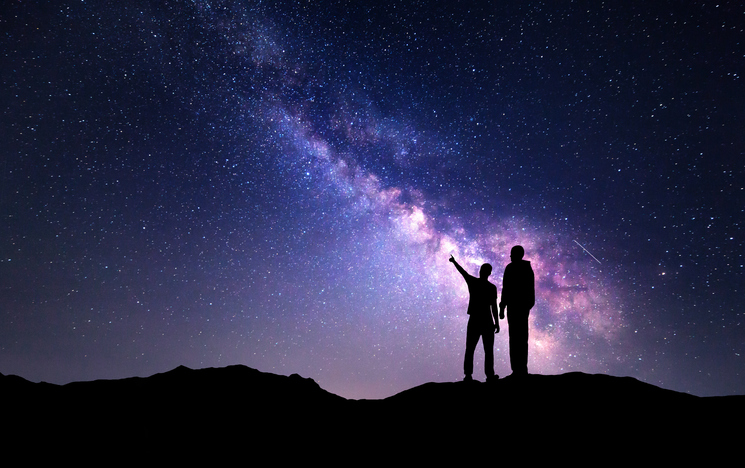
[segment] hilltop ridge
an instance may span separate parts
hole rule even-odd
[[[637,450],[659,448],[662,441],[674,441],[682,451],[688,441],[727,445],[743,436],[742,428],[731,424],[745,416],[745,396],[701,397],[667,390],[630,378],[576,372],[558,375],[529,375],[523,378],[508,377],[492,383],[470,382],[426,383],[381,400],[349,400],[322,389],[314,380],[294,374],[285,377],[238,365],[221,368],[191,369],[182,366],[153,376],[52,385],[47,383],[32,383],[20,377],[0,375],[0,392],[7,404],[4,425],[14,427],[13,435],[33,435],[34,440],[66,446],[83,442],[106,446],[158,449],[167,440],[200,448],[249,443],[253,450],[273,450],[293,457],[325,446],[331,455],[341,446],[348,450],[374,447],[403,454],[416,453],[421,444],[449,441],[447,445],[434,447],[446,453],[458,452],[471,444],[498,447],[514,445],[582,443]],[[671,446],[663,454],[670,456]]]

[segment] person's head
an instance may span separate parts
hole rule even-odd
[[[479,274],[480,278],[484,278],[485,279],[489,277],[492,271],[492,266],[488,263],[486,263],[481,266]]]
[[[521,261],[524,255],[524,250],[522,246],[519,245],[515,245],[511,250],[510,255],[511,261]]]

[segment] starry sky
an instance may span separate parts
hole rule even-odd
[[[491,2],[359,1],[9,1],[0,6],[0,130],[0,372],[53,383],[150,375],[182,365],[197,368],[240,364],[279,374],[297,373],[346,398],[382,398],[429,381],[461,380],[468,294],[464,280],[447,260],[451,254],[474,276],[484,261],[495,266],[491,279],[499,288],[511,246],[522,244],[535,272],[537,300],[530,317],[529,371],[548,375],[576,371],[634,377],[661,387],[703,396],[745,394],[743,295],[745,288],[745,201],[744,138],[745,9],[740,2],[612,1]],[[506,323],[495,341],[496,373],[510,374]],[[474,377],[483,381],[483,350],[478,346]]]

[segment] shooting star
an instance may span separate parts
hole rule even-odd
[[[602,264],[596,257],[581,245],[578,241],[574,240],[575,243],[579,246],[596,261],[600,264]]]

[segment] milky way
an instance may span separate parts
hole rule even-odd
[[[672,2],[641,8],[614,2],[592,5],[566,1],[522,6],[412,3],[178,2],[81,2],[32,6],[22,2],[3,7],[2,125],[7,136],[2,155],[0,278],[0,372],[54,382],[148,375],[182,365],[200,367],[244,364],[264,371],[312,377],[326,390],[351,398],[381,398],[428,381],[452,381],[462,378],[468,291],[448,259],[453,254],[471,274],[488,261],[501,294],[501,275],[513,245],[522,244],[536,274],[537,303],[530,315],[529,371],[550,374],[574,371],[630,375],[656,385],[700,395],[745,393],[741,356],[745,337],[739,303],[743,280],[743,88],[743,8],[735,2],[685,7]],[[496,373],[510,374],[506,323],[495,341]],[[476,378],[483,370],[483,352],[477,348]]]

